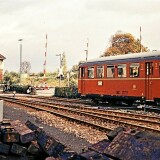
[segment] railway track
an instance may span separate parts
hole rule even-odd
[[[61,104],[63,103],[54,103],[52,98],[52,102],[43,100],[44,101],[40,100],[33,98],[20,98],[22,99],[17,98],[2,96],[0,98],[11,103],[14,103],[27,107],[41,111],[44,111],[66,119],[90,126],[106,132],[112,130],[118,126],[122,126],[129,127],[133,129],[145,130],[157,133],[159,134],[160,132],[160,118],[159,116],[155,116],[139,114],[124,112],[120,112],[113,110],[103,110],[101,109],[99,110],[79,105],[73,106],[75,105],[71,102],[66,105]]]
[[[137,111],[143,111],[156,113],[160,114],[160,108],[159,106],[155,106],[141,105],[137,103],[136,105],[136,103],[132,106],[128,106],[127,104],[127,106],[124,104],[110,105],[106,103],[100,103],[96,104],[91,101],[92,100],[82,99],[72,99],[56,97],[37,96],[34,95],[30,97],[32,97],[32,98],[44,100],[46,101],[47,100],[55,103],[55,101],[62,103],[75,103],[74,105],[80,104],[81,106],[82,104],[85,105],[87,107],[95,107],[95,108],[97,107],[103,109],[108,109],[117,110],[121,109]]]

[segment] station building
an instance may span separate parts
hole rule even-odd
[[[0,82],[3,78],[3,74],[4,62],[2,62],[6,59],[1,53],[0,55]]]

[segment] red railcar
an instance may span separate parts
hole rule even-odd
[[[123,55],[104,57],[88,61],[79,65],[78,91],[81,95],[91,99],[95,101],[102,100],[102,101],[115,102],[120,100],[128,103],[129,104],[133,103],[136,100],[141,100],[152,101],[156,103],[160,103],[160,51],[153,51],[155,52],[150,52],[136,53]]]

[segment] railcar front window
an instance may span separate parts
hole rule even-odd
[[[88,78],[94,78],[94,67],[88,67]]]
[[[109,78],[113,78],[114,76],[115,70],[114,65],[107,65],[107,77]]]
[[[85,68],[83,66],[80,71],[81,73],[81,78],[85,77]]]
[[[139,65],[140,67],[139,63],[131,63],[130,66],[130,77],[138,77],[139,75]]]
[[[126,64],[119,64],[118,67],[118,77],[126,77]]]
[[[81,78],[81,68],[79,68],[78,71],[78,78]]]
[[[160,74],[160,62],[159,64],[159,76]]]
[[[102,66],[97,66],[97,78],[103,78],[104,76],[104,67]]]

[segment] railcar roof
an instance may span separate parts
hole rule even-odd
[[[160,51],[151,51],[153,52],[149,52],[135,53],[131,53],[123,55],[110,56],[97,58],[89,60],[88,61],[81,64],[82,65],[93,63],[98,63],[98,62],[100,63],[104,61],[112,62],[115,61],[124,61],[124,60],[126,61],[134,59],[135,60],[146,59],[150,58],[154,58],[159,57],[160,59]]]

